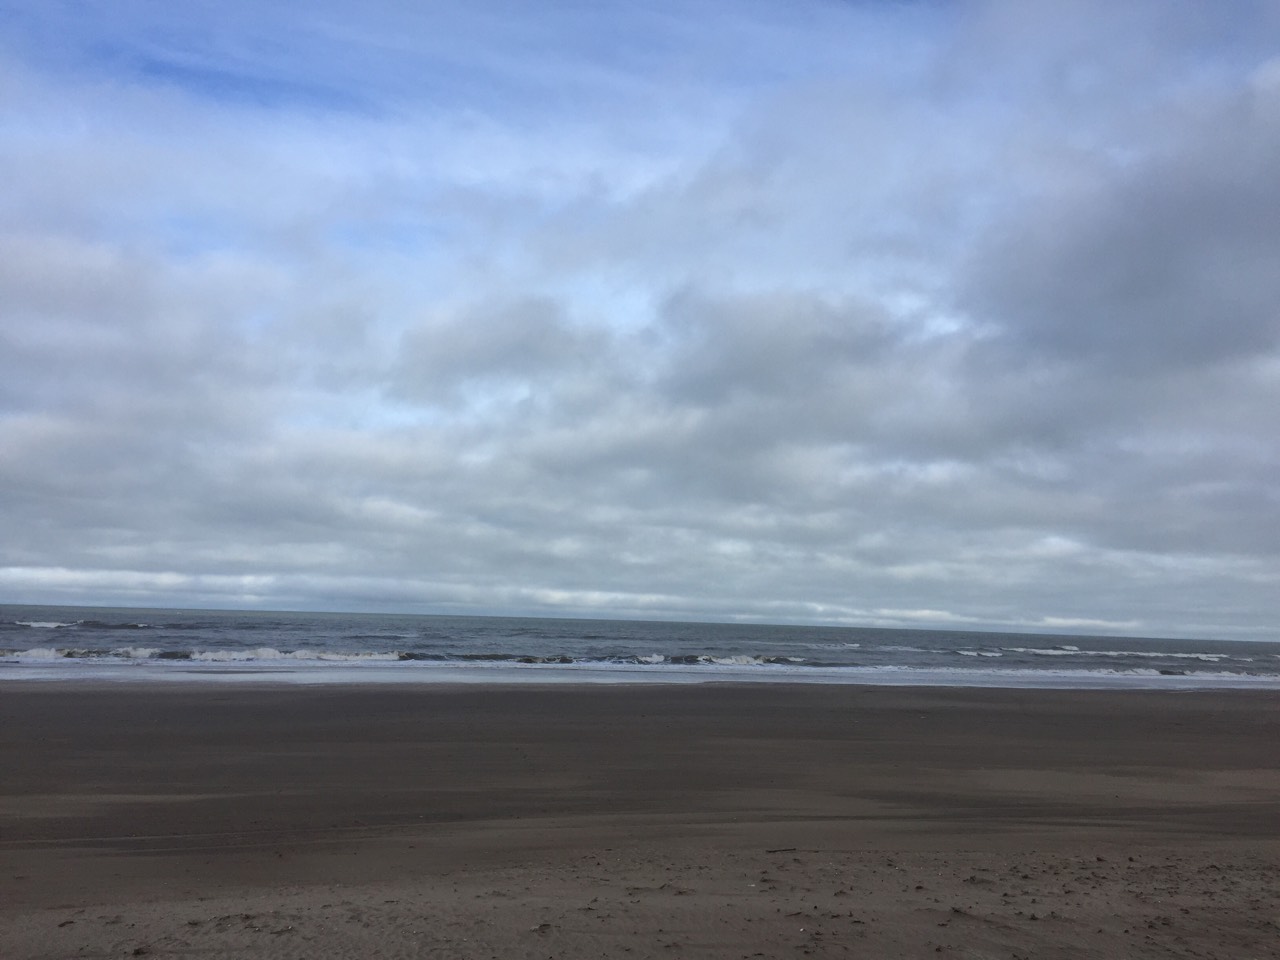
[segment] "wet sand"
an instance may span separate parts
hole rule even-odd
[[[879,957],[1280,957],[1280,694],[977,690],[804,686],[475,688],[259,687],[0,683],[0,956],[7,958],[113,957]]]

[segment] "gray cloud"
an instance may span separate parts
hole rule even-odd
[[[531,297],[513,301],[473,303],[414,324],[401,338],[391,378],[395,394],[436,403],[495,394],[531,400],[542,390],[552,390],[585,366],[598,362],[610,347],[601,332],[573,326],[560,303],[547,297]]]
[[[1115,372],[1159,374],[1178,364],[1204,365],[1275,350],[1280,327],[1274,308],[1280,285],[1274,265],[1280,252],[1280,198],[1267,181],[1280,150],[1280,87],[1269,85],[1244,90],[1218,103],[1200,105],[1210,115],[1184,117],[1172,142],[1153,145],[1150,156],[1121,160],[1088,181],[1033,201],[976,255],[972,311],[1003,325],[1010,337],[1049,358],[1111,365]]]

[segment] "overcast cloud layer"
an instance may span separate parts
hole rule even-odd
[[[720,0],[616,2],[97,2],[0,3],[0,601],[735,619],[1280,639],[1280,6],[1273,2],[873,2]]]

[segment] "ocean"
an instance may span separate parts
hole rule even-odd
[[[0,680],[185,681],[319,683],[631,683],[764,682],[1080,688],[1085,687],[1164,688],[1280,687],[1280,643],[811,626],[384,614],[272,612],[0,605]]]

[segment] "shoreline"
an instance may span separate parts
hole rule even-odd
[[[391,944],[414,944],[454,956],[670,956],[677,926],[683,955],[720,958],[791,950],[801,925],[814,955],[844,955],[835,945],[912,957],[928,943],[959,955],[965,941],[1044,956],[1182,956],[1177,937],[1206,956],[1263,955],[1280,939],[1268,891],[1280,895],[1280,775],[1273,754],[1280,737],[1280,694],[1273,691],[1072,690],[782,684],[325,686],[24,682],[0,684],[0,952],[7,957],[64,957],[82,950],[144,949],[153,956],[301,956],[321,943],[350,944],[332,955],[368,956]]]

